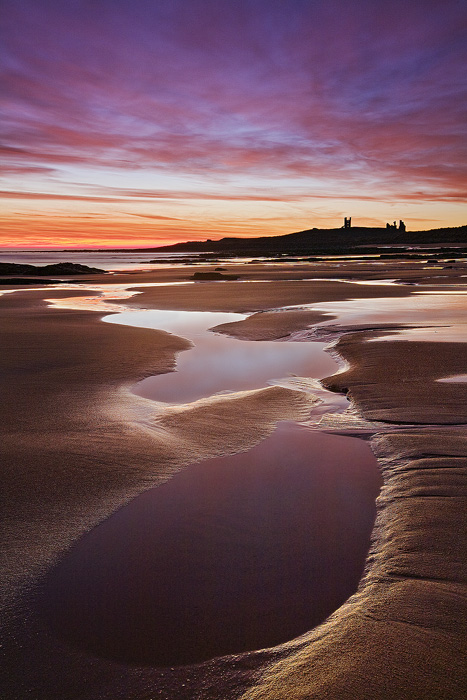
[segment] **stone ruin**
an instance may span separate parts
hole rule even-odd
[[[392,224],[390,223],[386,223],[386,229],[391,230],[397,230],[400,232],[406,232],[406,227],[404,221],[399,220],[399,225],[395,220]],[[344,224],[342,228],[347,229],[351,229],[351,217],[344,217]]]
[[[399,220],[399,225],[398,227],[396,221],[393,222],[393,224],[387,223],[386,225],[386,229],[394,230],[398,230],[402,232],[406,232],[406,227],[404,222],[401,220]]]

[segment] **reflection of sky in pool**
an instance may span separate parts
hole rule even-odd
[[[359,323],[370,319],[383,323],[442,323],[448,321],[452,323],[465,323],[465,316],[467,301],[467,294],[457,290],[455,292],[417,293],[406,297],[357,299],[353,300],[317,303],[312,305],[313,309],[335,314],[340,316],[339,321],[351,322],[357,319]]]
[[[166,483],[142,494],[82,538],[47,576],[40,605],[53,628],[71,643],[89,652],[123,662],[146,663],[162,666],[199,662],[220,655],[265,647],[284,642],[320,623],[356,590],[363,568],[375,514],[375,500],[382,482],[373,453],[364,441],[315,433],[291,423],[282,423],[274,434],[248,452],[209,460],[183,470]]]
[[[467,381],[467,374],[459,374],[461,375],[456,375],[439,379],[437,381],[441,382],[454,383],[466,383]]]
[[[135,393],[146,398],[164,402],[188,402],[223,391],[238,391],[264,387],[270,380],[283,378],[291,375],[320,378],[336,372],[336,362],[323,351],[326,343],[299,343],[268,341],[244,341],[207,331],[212,327],[222,323],[242,320],[246,315],[227,313],[171,311],[151,310],[128,312],[105,317],[108,322],[163,330],[187,338],[195,344],[193,348],[177,355],[177,372],[147,378],[139,382],[133,389]]]
[[[402,329],[373,339],[369,342],[377,342],[383,340],[403,340],[443,342],[465,342],[467,338],[467,292],[457,290],[437,292],[418,292],[407,297],[393,298],[360,299],[344,301],[318,303],[312,305],[312,309],[334,314],[338,318],[327,322],[331,325],[338,323],[347,324],[373,324],[377,326],[386,324],[415,325],[421,327]]]

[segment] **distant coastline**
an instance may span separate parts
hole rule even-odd
[[[322,253],[339,251],[348,252],[353,251],[370,252],[390,247],[402,251],[413,246],[418,247],[439,247],[447,249],[460,246],[467,248],[467,224],[456,227],[444,227],[426,230],[409,231],[391,227],[362,227],[358,226],[323,229],[313,228],[287,234],[246,238],[242,237],[225,237],[217,240],[208,238],[204,240],[184,241],[168,245],[153,245],[134,247],[76,248],[0,248],[0,255],[20,251],[24,252],[61,253],[103,253],[202,252],[232,252],[240,255],[286,253]]]
[[[183,242],[157,248],[156,251],[205,252],[222,252],[226,251],[256,253],[328,252],[357,250],[361,253],[363,248],[377,249],[389,246],[399,247],[433,245],[440,246],[467,245],[467,225],[458,227],[409,232],[391,228],[372,228],[362,227],[323,229],[314,228],[280,236],[248,238],[227,237],[216,241],[212,240]]]

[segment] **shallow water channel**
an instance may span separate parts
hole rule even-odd
[[[145,310],[108,316],[104,320],[108,322],[162,330],[184,337],[193,343],[193,348],[178,354],[176,372],[146,378],[135,385],[131,390],[137,395],[157,401],[172,403],[186,403],[221,392],[229,392],[256,389],[292,376],[321,378],[335,372],[337,368],[336,362],[324,350],[326,343],[263,341],[259,342],[239,340],[230,336],[209,331],[217,325],[243,320],[245,315],[233,313],[197,312],[161,310]]]
[[[325,434],[296,423],[282,421],[271,436],[247,452],[209,460],[185,468],[166,483],[145,492],[78,541],[45,579],[42,608],[52,627],[69,642],[93,654],[125,662],[166,666],[195,663],[218,656],[267,647],[290,640],[323,621],[355,591],[363,569],[375,515],[375,499],[382,483],[375,458],[364,440]],[[289,375],[318,378],[334,372],[338,368],[321,343],[263,342],[241,341],[206,331],[211,326],[243,318],[240,314],[140,311],[110,316],[106,321],[162,329],[190,339],[196,346],[178,355],[176,372],[145,379],[132,388],[136,394],[161,402],[187,402],[219,392],[258,388],[276,380],[283,384]]]

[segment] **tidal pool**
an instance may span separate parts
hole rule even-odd
[[[190,465],[163,484],[144,493],[85,535],[46,577],[40,607],[55,633],[86,652],[127,663],[169,666],[196,663],[219,656],[276,645],[296,637],[322,622],[356,590],[362,573],[375,516],[375,499],[382,483],[376,461],[367,443],[358,439],[321,433],[299,424],[282,421],[271,436],[247,452]],[[166,311],[132,311],[106,317],[107,322],[161,329],[188,338],[195,346],[177,356],[177,371],[139,381],[132,391],[159,402],[188,402],[218,392],[258,388],[272,382],[284,383],[319,377],[335,372],[338,364],[324,351],[325,343],[242,341],[207,330],[214,325],[242,319],[244,315]],[[326,410],[343,410],[347,400],[321,390],[333,397],[315,408],[317,419]]]
[[[404,340],[439,342],[465,342],[467,338],[466,308],[467,302],[467,291],[458,288],[434,292],[428,291],[418,291],[407,297],[395,298],[359,299],[344,301],[318,303],[311,306],[315,310],[333,314],[336,318],[318,325],[323,328],[340,324],[373,324],[377,327],[392,324],[399,326],[398,330],[392,330],[387,334],[369,340],[369,342]]]
[[[188,664],[227,654],[268,647],[292,639],[320,623],[355,591],[362,573],[375,516],[375,499],[382,483],[373,453],[364,441],[318,433],[292,423],[282,423],[271,437],[244,454],[209,460],[184,469],[165,484],[145,492],[81,539],[46,578],[41,606],[50,624],[61,637],[90,653],[124,662],[165,666]]]
[[[176,372],[149,377],[137,383],[132,389],[135,394],[153,400],[170,403],[184,403],[225,391],[231,392],[260,388],[276,380],[292,376],[321,378],[337,371],[337,364],[324,350],[326,343],[314,342],[246,341],[215,333],[207,330],[219,324],[242,320],[246,315],[227,313],[147,310],[122,313],[105,317],[106,322],[163,330],[186,338],[193,343],[193,348],[178,354]]]

